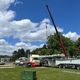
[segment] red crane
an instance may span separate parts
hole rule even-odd
[[[54,25],[55,30],[59,41],[61,45],[61,47],[66,58],[67,56],[68,58],[67,53],[67,52],[64,46],[64,43],[60,36],[56,26],[53,18],[49,8],[47,4],[46,7],[48,11],[50,17],[53,25]]]

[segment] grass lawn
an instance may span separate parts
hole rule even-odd
[[[21,80],[21,72],[25,70],[32,70],[36,71],[37,76],[37,80],[80,80],[80,74],[77,74],[76,74],[78,72],[79,73],[80,71],[80,70],[77,70],[65,69],[51,68],[31,68],[19,67],[15,67],[17,68],[9,69],[0,69],[0,80]],[[73,72],[74,71],[75,73],[71,73],[65,72],[65,70],[71,72],[69,71]]]

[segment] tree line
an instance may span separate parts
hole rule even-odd
[[[34,54],[45,55],[61,54],[63,53],[62,47],[61,49],[61,45],[59,41],[56,33],[53,35],[48,36],[47,40],[47,44],[43,44],[45,45],[41,48],[38,48],[30,53]],[[64,44],[64,46],[66,50],[68,57],[76,57],[80,55],[80,38],[79,38],[75,41],[74,41],[69,38],[65,37],[60,33],[59,33],[62,40]]]
[[[11,54],[13,54],[11,60],[13,61],[21,57],[28,57],[30,53],[30,50],[29,49],[25,51],[22,47],[20,50],[19,48],[17,52],[16,50]]]

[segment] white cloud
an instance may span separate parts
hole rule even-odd
[[[15,6],[19,4],[23,4],[23,2],[18,0],[15,0],[14,6],[15,4]]]
[[[45,18],[45,19],[40,22],[42,23],[49,24],[50,22],[50,20]]]
[[[11,3],[14,3],[16,1],[14,0],[0,0],[0,11],[2,11],[6,10],[10,7]]]
[[[76,41],[80,36],[80,35],[79,35],[75,32],[68,32],[67,34],[63,34],[64,36],[69,38],[74,41]]]
[[[19,49],[24,48],[25,50],[29,49],[30,44],[27,44],[23,42],[20,42],[16,43],[15,47],[17,48],[15,49]]]
[[[0,39],[0,45],[3,45],[8,44],[4,39]]]
[[[23,48],[25,51],[28,49],[32,50],[31,51],[37,48],[39,48],[43,46],[43,44],[39,45],[40,46],[34,45],[33,45],[30,43],[19,42],[14,45],[14,46],[10,44],[5,40],[4,39],[0,39],[0,55],[12,55],[13,51]]]
[[[14,45],[14,46],[10,44],[5,40],[4,39],[0,39],[0,55],[12,55],[13,51],[16,50],[23,48],[25,50],[30,49],[31,51],[37,48],[43,47],[42,46],[44,44],[39,45],[41,46],[34,45],[33,45],[30,43],[19,42]]]
[[[15,12],[11,10],[7,11],[0,11],[0,20],[1,22],[5,22],[9,21],[13,19],[15,15]]]
[[[0,38],[2,38],[6,36],[11,36],[12,32],[11,34],[12,31],[10,23],[10,21],[12,21],[15,16],[15,12],[11,10],[8,10],[8,9],[10,5],[10,4],[15,2],[15,0],[0,0]]]
[[[10,45],[6,40],[2,39],[0,39],[0,55],[12,55],[12,53],[14,50],[14,46]]]
[[[14,29],[13,30],[15,31],[15,35],[14,36],[13,34],[14,38],[18,38],[22,41],[28,42],[26,41],[30,42],[35,41],[46,41],[46,37],[50,35],[50,34],[54,34],[55,32],[55,31],[54,27],[50,24],[49,24],[50,23],[49,19],[45,19],[40,22],[40,24],[38,23],[34,23],[28,19],[24,19],[19,21],[14,21],[10,24],[12,25]],[[60,28],[57,29],[61,32],[62,32],[64,31]],[[48,22],[48,23],[48,24],[44,23],[47,22]],[[47,31],[47,36],[46,34]],[[46,28],[47,25],[47,29]]]
[[[32,51],[33,50],[37,48],[43,47],[42,46],[42,44],[38,46],[37,45],[33,45],[30,43],[18,42],[18,44],[17,42],[15,46],[16,48],[15,49],[17,50],[22,48],[26,50],[29,49]]]
[[[34,29],[37,24],[37,23],[30,22],[32,21],[29,19],[24,19],[22,20],[16,21],[12,21],[11,24],[12,28],[15,29],[16,32],[22,32],[26,31],[24,32],[28,31],[28,32],[32,30],[34,30]]]

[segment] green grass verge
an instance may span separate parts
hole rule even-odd
[[[33,70],[31,71],[36,71],[37,79],[38,80],[80,80],[80,74],[70,73],[66,72],[63,72],[64,70],[78,72],[79,73],[80,71],[80,70],[77,70],[65,69],[51,68],[31,68],[19,67],[15,67],[17,68],[9,69],[0,69],[0,80],[21,80],[21,76],[22,78],[21,73],[21,72],[25,70],[31,70],[29,71]]]

